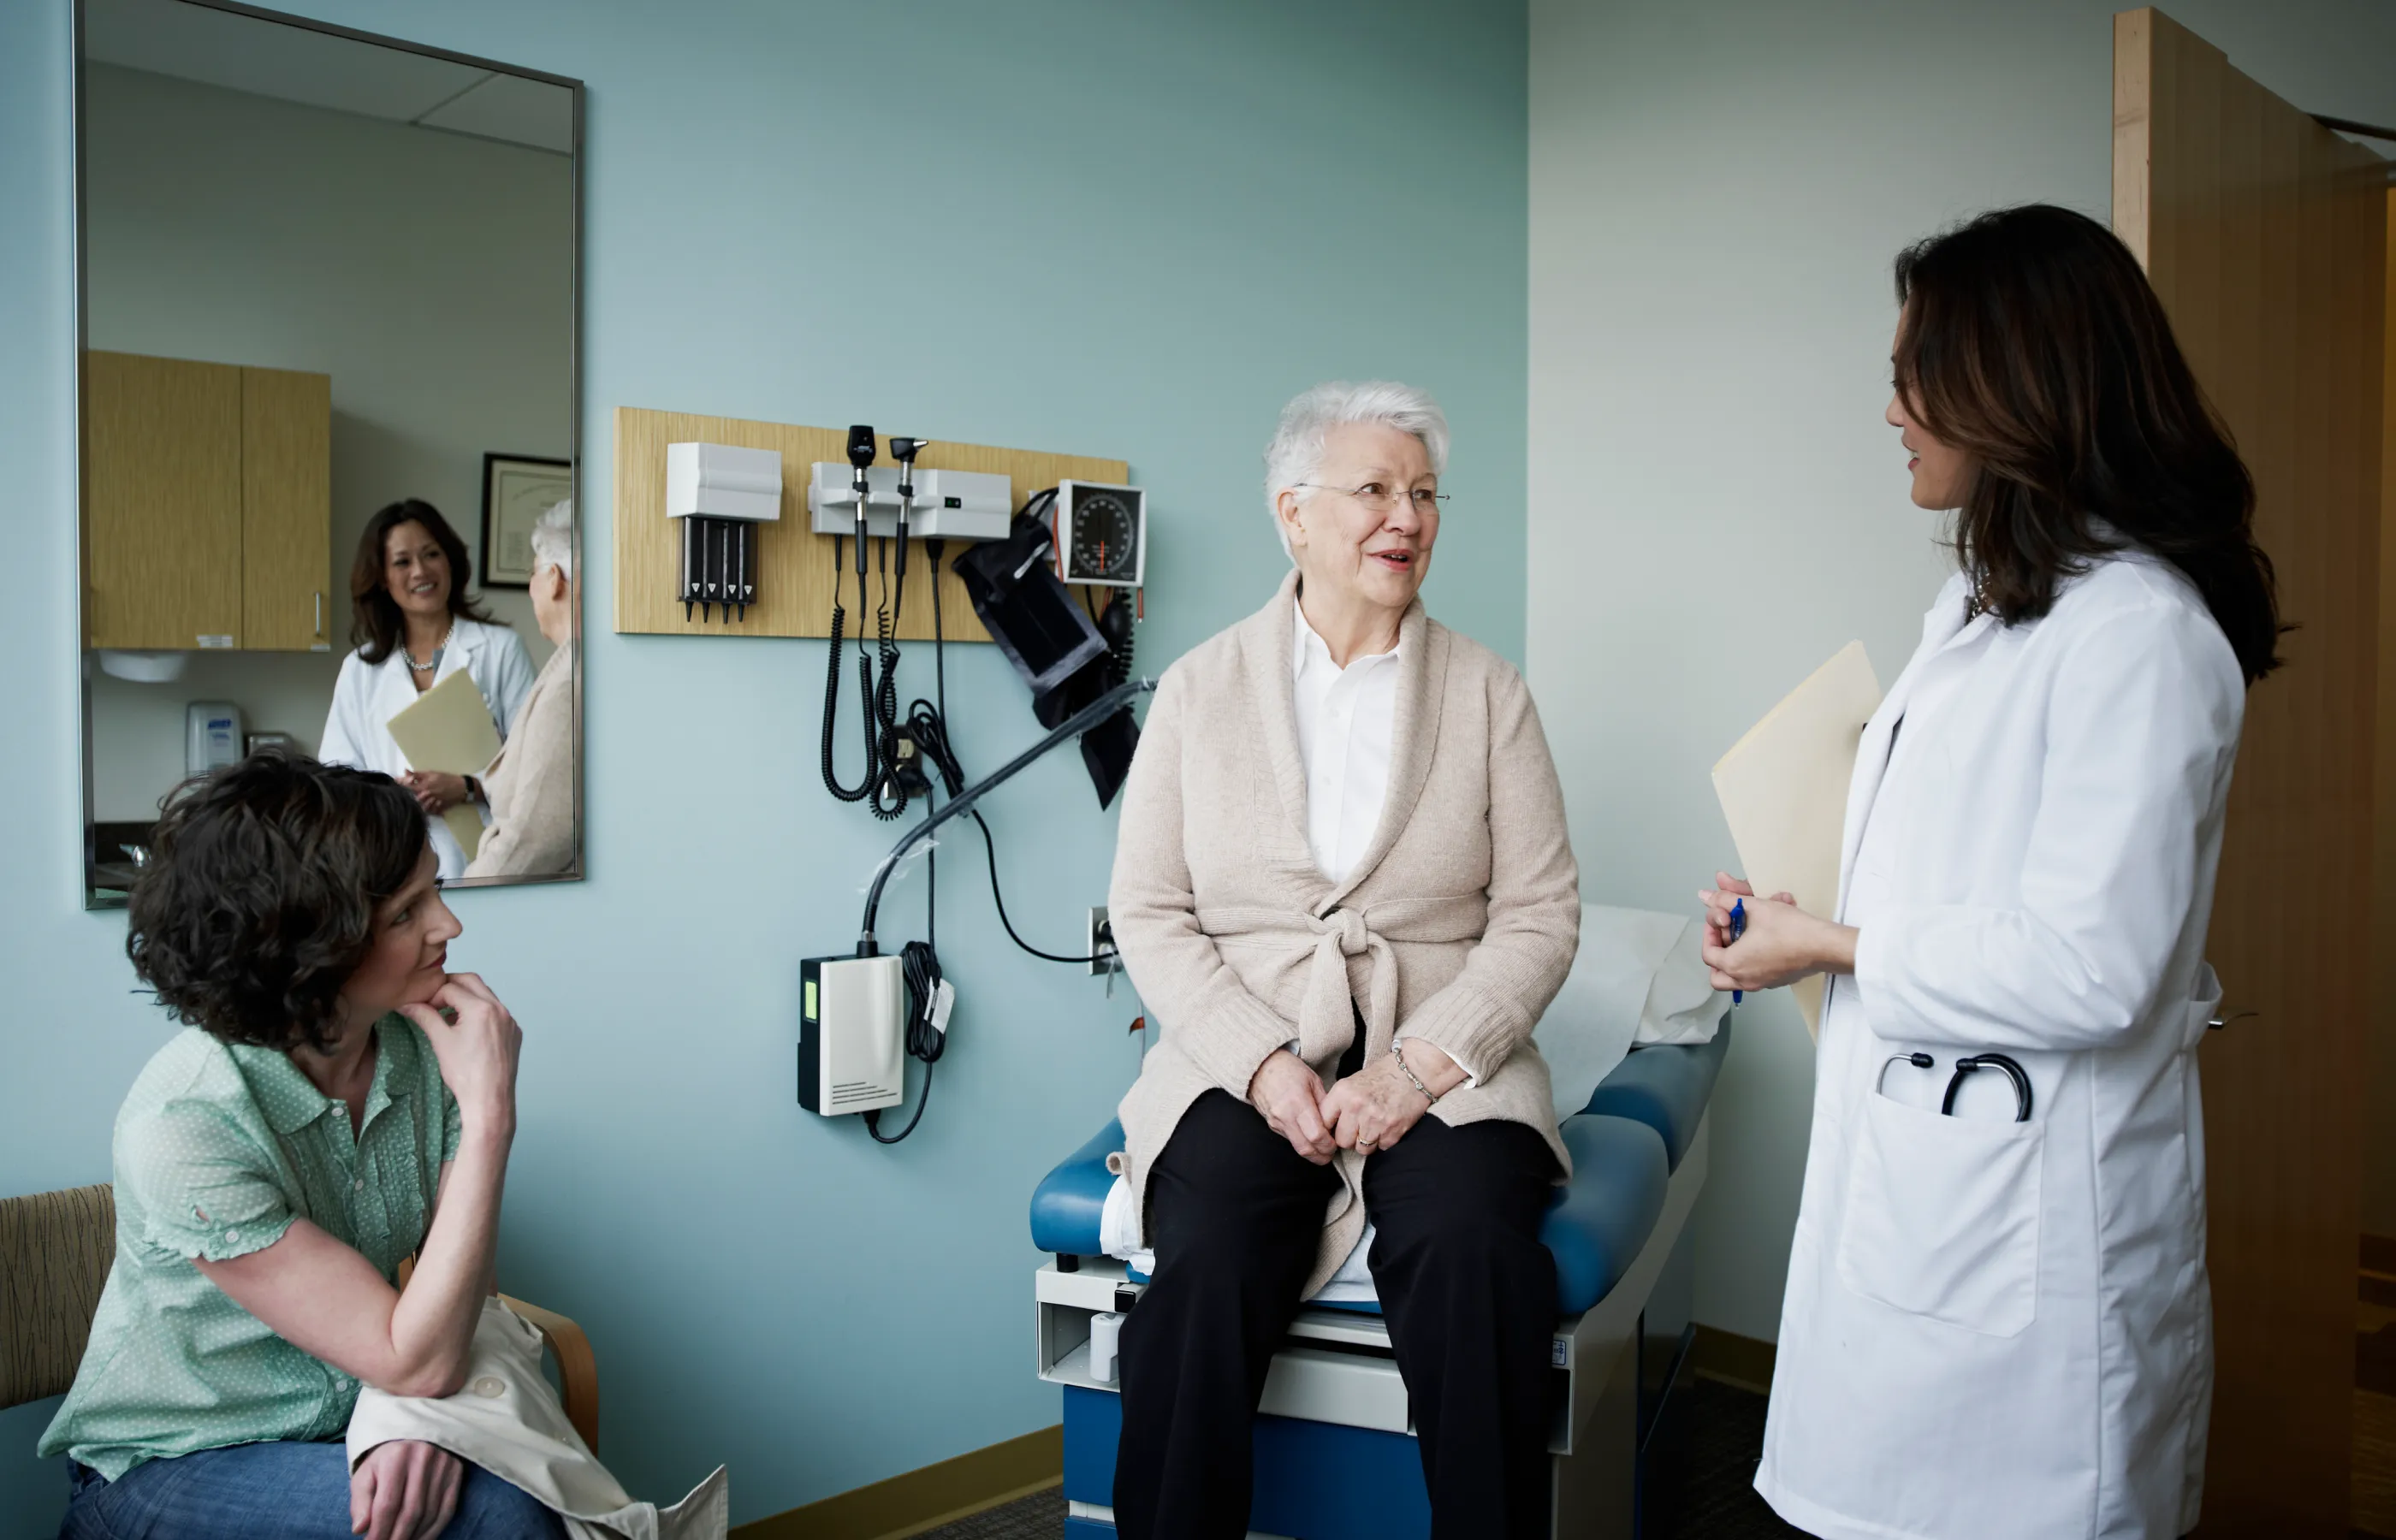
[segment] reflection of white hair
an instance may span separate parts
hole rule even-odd
[[[1265,451],[1267,505],[1273,508],[1282,490],[1297,487],[1300,501],[1311,499],[1312,489],[1300,485],[1311,482],[1320,469],[1329,429],[1348,423],[1380,423],[1416,436],[1424,445],[1434,474],[1444,474],[1449,441],[1448,426],[1440,406],[1427,392],[1391,380],[1358,382],[1332,381],[1317,385],[1291,400],[1282,411],[1275,434]],[[1288,535],[1276,515],[1275,525],[1286,553],[1290,552]]]
[[[568,498],[554,504],[539,517],[529,535],[535,570],[546,565],[554,565],[563,577],[572,579],[572,543],[573,502]]]

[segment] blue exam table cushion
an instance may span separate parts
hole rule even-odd
[[[1705,1044],[1657,1046],[1633,1050],[1598,1086],[1583,1112],[1633,1120],[1649,1125],[1663,1140],[1671,1171],[1676,1171],[1692,1142],[1720,1073],[1733,1026],[1726,1013],[1710,1042]]]
[[[1576,1164],[1573,1180],[1557,1189],[1542,1223],[1541,1239],[1556,1261],[1560,1314],[1578,1314],[1607,1295],[1643,1249],[1662,1210],[1670,1176],[1670,1157],[1661,1135],[1644,1121],[1585,1113],[1565,1122],[1559,1132]],[[1112,1122],[1045,1177],[1034,1194],[1031,1214],[1033,1244],[1043,1251],[1073,1255],[1098,1255],[1102,1208],[1114,1178],[1106,1158],[1124,1146],[1120,1122]]]
[[[1670,1171],[1676,1171],[1703,1116],[1727,1048],[1732,1021],[1726,1015],[1710,1043],[1649,1047],[1633,1051],[1597,1088],[1584,1112],[1638,1122],[1653,1129],[1662,1140]],[[1104,1201],[1115,1179],[1105,1160],[1125,1146],[1120,1121],[1112,1121],[1044,1178],[1033,1195],[1031,1213],[1033,1243],[1039,1250],[1059,1255],[1098,1255]]]
[[[1636,1258],[1661,1212],[1671,1174],[1663,1139],[1644,1122],[1585,1113],[1565,1122],[1559,1132],[1576,1164],[1573,1180],[1556,1190],[1542,1222],[1541,1239],[1556,1260],[1560,1313],[1578,1313],[1603,1299]],[[1034,1193],[1031,1214],[1033,1244],[1042,1251],[1072,1255],[1100,1255],[1100,1219],[1107,1193],[1115,1179],[1105,1160],[1125,1142],[1120,1123],[1114,1121],[1046,1175]]]
[[[1098,1134],[1052,1170],[1036,1188],[1031,1206],[1032,1239],[1036,1249],[1058,1255],[1091,1256],[1101,1255],[1101,1225],[1106,1198],[1116,1178],[1106,1163],[1109,1156],[1125,1148],[1125,1135],[1119,1120],[1111,1120]]]
[[[1570,1316],[1587,1310],[1607,1295],[1639,1255],[1663,1210],[1671,1174],[1663,1139],[1646,1123],[1609,1116],[1584,1114],[1565,1121],[1559,1131],[1575,1164],[1574,1177],[1557,1191],[1542,1221],[1540,1239],[1555,1261],[1559,1314]]]

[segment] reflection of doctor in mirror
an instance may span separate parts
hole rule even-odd
[[[575,856],[573,645],[578,589],[572,567],[572,503],[569,498],[548,509],[529,532],[533,570],[528,588],[538,626],[553,648],[521,705],[500,754],[482,778],[489,823],[465,875],[475,878],[551,874],[569,870]]]
[[[342,661],[318,755],[325,763],[351,764],[393,775],[410,790],[427,813],[442,878],[463,876],[468,857],[439,815],[463,802],[488,813],[476,777],[413,770],[388,728],[389,720],[439,681],[463,669],[479,691],[503,740],[509,736],[531,687],[533,672],[525,646],[512,630],[486,617],[464,593],[473,567],[467,547],[438,511],[426,501],[410,498],[383,507],[365,526],[351,577],[353,652]]]

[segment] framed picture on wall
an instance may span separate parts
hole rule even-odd
[[[572,495],[571,461],[535,457],[486,453],[484,458],[483,516],[481,538],[480,584],[484,587],[527,588],[535,570],[530,537],[536,523],[550,508]]]

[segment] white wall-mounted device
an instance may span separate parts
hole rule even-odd
[[[194,701],[187,706],[186,775],[199,775],[237,763],[244,755],[243,717],[239,707],[230,702]]]
[[[697,604],[709,617],[720,605],[727,621],[756,601],[759,568],[757,524],[779,520],[783,469],[779,451],[700,443],[676,443],[667,445],[667,517],[683,521],[679,596],[688,613]]]
[[[779,521],[783,466],[779,451],[700,443],[677,443],[668,445],[667,517],[702,516],[758,522]]]
[[[909,526],[910,538],[925,539],[983,540],[1004,538],[1009,531],[1013,507],[1011,479],[1002,474],[925,468],[914,472],[914,494]],[[814,462],[806,493],[812,530],[819,535],[854,536],[857,512],[852,467],[845,463]],[[899,466],[868,467],[867,527],[869,537],[890,538],[898,532]]]
[[[897,1106],[902,1097],[906,989],[901,957],[894,956],[811,958],[802,962],[802,1019],[798,1070],[798,1100],[807,1109],[828,1117]]]
[[[1134,589],[1144,584],[1147,509],[1143,488],[1078,481],[1060,480],[1052,508],[1058,576],[1068,583]]]

